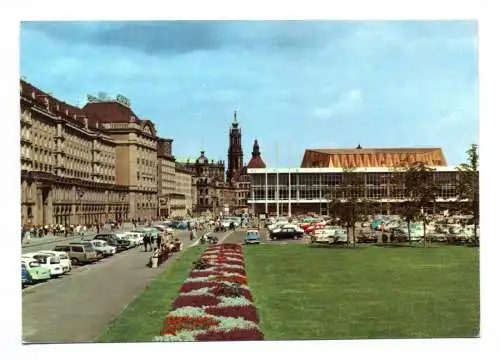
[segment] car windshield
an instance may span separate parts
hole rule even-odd
[[[67,260],[68,258],[69,257],[65,254],[59,254],[59,258],[62,260]]]
[[[86,252],[90,252],[93,251],[93,247],[90,245],[86,245],[85,244],[84,249]]]
[[[39,261],[37,262],[44,263],[45,263],[50,256],[48,255],[36,255],[33,257]]]
[[[35,268],[40,267],[40,264],[37,262],[33,261],[29,263],[29,265],[31,268]]]

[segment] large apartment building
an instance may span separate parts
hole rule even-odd
[[[20,139],[22,224],[88,224],[110,220],[149,219],[158,217],[161,208],[159,199],[163,194],[175,191],[175,160],[171,153],[172,140],[159,138],[156,133],[155,125],[149,120],[141,119],[133,112],[129,100],[119,94],[115,99],[101,93],[98,97],[88,96],[88,102],[82,109],[59,100],[21,79],[20,86]]]

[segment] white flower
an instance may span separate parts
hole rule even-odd
[[[218,330],[227,331],[225,330],[242,329],[259,329],[259,326],[255,323],[251,321],[246,320],[240,317],[241,318],[228,317],[218,316],[217,318],[220,322],[220,324],[215,328]]]
[[[186,330],[182,331],[182,330],[173,335],[168,335],[158,336],[154,337],[153,341],[160,342],[164,342],[185,341],[195,341],[196,336],[205,332],[205,330],[190,330],[186,331]]]
[[[203,309],[203,308],[198,307],[186,306],[185,307],[181,307],[176,309],[169,312],[168,316],[181,316],[198,317],[207,316],[207,315]]]
[[[228,268],[232,268],[245,269],[245,267],[241,265],[233,264],[224,264],[221,266]]]
[[[184,283],[199,282],[201,282],[210,281],[212,277],[188,277],[190,278],[186,279]]]
[[[218,299],[222,302],[217,305],[218,306],[242,306],[253,305],[253,303],[243,296],[233,297],[219,296]]]
[[[209,292],[212,289],[209,287],[203,287],[205,288],[194,289],[188,292],[184,292],[179,294],[180,295],[209,295],[213,296],[214,295]],[[215,282],[214,285],[215,287]]]

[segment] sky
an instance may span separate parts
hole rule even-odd
[[[258,139],[262,157],[269,167],[299,167],[306,148],[361,147],[441,147],[450,166],[465,161],[465,152],[471,143],[478,143],[478,116],[477,25],[475,21],[152,21],[136,22],[21,22],[20,71],[25,80],[58,98],[71,104],[84,106],[87,95],[102,91],[111,96],[122,94],[130,99],[134,112],[141,118],[154,121],[159,136],[173,139],[173,155],[179,157],[195,157],[203,149],[208,157],[227,162],[228,134],[235,109],[242,129],[242,140],[245,163],[250,160],[254,139]]]

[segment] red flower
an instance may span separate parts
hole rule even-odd
[[[242,306],[235,306],[221,307],[215,306],[205,307],[205,313],[217,316],[231,317],[236,318],[240,317],[246,320],[251,321],[257,323],[259,322],[259,318],[255,306],[251,305],[246,305]]]
[[[247,284],[247,280],[246,277],[232,276],[217,276],[215,279],[215,281],[221,281],[219,282],[225,281],[229,282],[242,284],[246,285]]]
[[[234,268],[226,267],[222,266],[222,267],[216,269],[222,272],[226,272],[239,274],[243,276],[246,276],[246,273],[244,269],[242,268]]]
[[[167,316],[164,322],[163,328],[161,334],[163,335],[167,335],[169,334],[174,335],[180,330],[207,330],[211,327],[216,326],[221,322],[213,318],[209,317],[199,317],[177,316]]]
[[[221,284],[220,283],[215,286],[211,288],[210,293],[216,296],[227,296],[227,291],[226,286],[221,286]],[[252,296],[249,290],[245,288],[239,287],[238,290],[239,293],[238,296],[242,296],[246,298],[247,300],[252,301],[253,301]]]
[[[178,308],[187,306],[198,307],[200,308],[204,306],[212,306],[217,305],[221,302],[217,298],[209,295],[179,295],[172,305],[172,311]]]
[[[227,331],[210,330],[205,333],[195,336],[195,340],[200,341],[232,341],[255,340],[263,340],[264,338],[263,333],[256,329],[236,329]]]
[[[221,275],[221,272],[219,271],[197,271],[195,272],[191,272],[190,277],[195,278],[201,277],[216,276]]]

